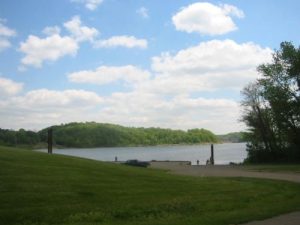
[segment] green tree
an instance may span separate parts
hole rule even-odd
[[[250,130],[248,150],[249,154],[249,159],[253,161],[272,161],[277,160],[285,161],[300,160],[300,48],[296,48],[289,42],[284,42],[280,44],[280,49],[274,53],[272,62],[268,64],[263,64],[258,67],[258,71],[263,76],[256,83],[251,84],[244,88],[242,93],[244,97],[242,104],[244,108],[244,114],[242,119],[248,126]]]
[[[242,101],[242,105],[244,109],[242,120],[245,122],[248,127],[250,132],[247,135],[247,139],[251,141],[247,144],[248,156],[251,161],[266,161],[273,160],[278,157],[278,149],[275,131],[274,123],[272,117],[271,110],[269,106],[267,101],[262,96],[263,91],[263,87],[258,83],[251,83],[243,89],[242,94],[244,96],[244,100]]]

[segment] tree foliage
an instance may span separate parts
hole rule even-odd
[[[258,70],[262,77],[255,82],[246,86],[242,92],[244,98],[242,105],[244,109],[244,113],[242,119],[249,128],[250,132],[247,137],[249,142],[247,147],[248,153],[248,160],[254,162],[279,161],[300,161],[300,48],[296,48],[289,42],[284,42],[280,44],[280,49],[274,53],[272,63],[259,65]]]
[[[39,143],[40,142],[40,138],[38,133],[31,131],[26,131],[23,129],[16,131],[11,130],[3,129],[0,128],[0,145],[14,146],[27,145],[34,145]]]
[[[227,134],[221,135],[217,135],[218,138],[221,142],[238,143],[246,142],[245,136],[248,135],[244,132],[232,132]]]
[[[143,128],[125,127],[117,125],[91,122],[84,123],[72,123],[56,126],[52,126],[54,139],[54,144],[58,146],[69,147],[102,147],[125,146],[144,146],[170,144],[195,144],[213,142],[217,142],[218,140],[216,136],[210,131],[203,129],[192,129],[187,131],[155,128]],[[41,142],[46,144],[47,140],[47,133],[48,127],[36,133],[31,131],[20,130],[18,131],[4,130],[0,129],[0,144],[14,146],[22,144],[27,145],[35,145]]]

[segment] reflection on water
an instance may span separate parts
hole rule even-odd
[[[136,159],[145,161],[156,160],[166,160],[191,161],[194,165],[198,159],[201,164],[205,164],[207,159],[209,159],[210,155],[210,145],[175,145],[171,146],[161,146],[139,147],[120,147],[98,148],[94,148],[78,149],[74,148],[66,149],[54,149],[54,154],[61,154],[75,156],[92,159],[103,161],[114,161],[116,156],[119,161],[125,161],[129,159]],[[238,163],[243,162],[247,155],[246,150],[246,143],[227,143],[225,144],[215,144],[214,146],[215,164],[228,164],[231,162]],[[40,150],[45,152],[47,150]]]

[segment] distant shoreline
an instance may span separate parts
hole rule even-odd
[[[236,144],[247,143],[245,142],[218,142],[214,143],[205,143],[191,144],[187,143],[175,144],[168,144],[150,145],[141,145],[135,146],[137,145],[131,146],[108,146],[90,147],[74,147],[56,146],[54,144],[53,149],[58,149],[56,150],[63,149],[67,150],[70,149],[88,149],[107,148],[136,148],[159,147],[166,147],[171,146],[169,147],[175,146],[197,146],[208,145],[215,144],[213,145],[230,144]],[[44,147],[46,148],[36,148],[33,150],[46,150],[47,148],[47,146]]]

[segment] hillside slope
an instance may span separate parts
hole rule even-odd
[[[298,184],[288,183],[276,181],[238,178],[234,179],[199,178],[169,175],[161,171],[157,171],[152,169],[138,168],[58,155],[49,155],[44,153],[0,147],[0,212],[1,224],[10,225],[24,224],[29,225],[41,224],[46,225],[81,225],[96,224],[115,225],[119,224],[132,225],[146,225],[150,224],[165,225],[169,224],[182,225],[188,224],[193,225],[200,224],[215,225],[236,224],[251,220],[263,218],[291,211],[300,209],[300,189]]]

